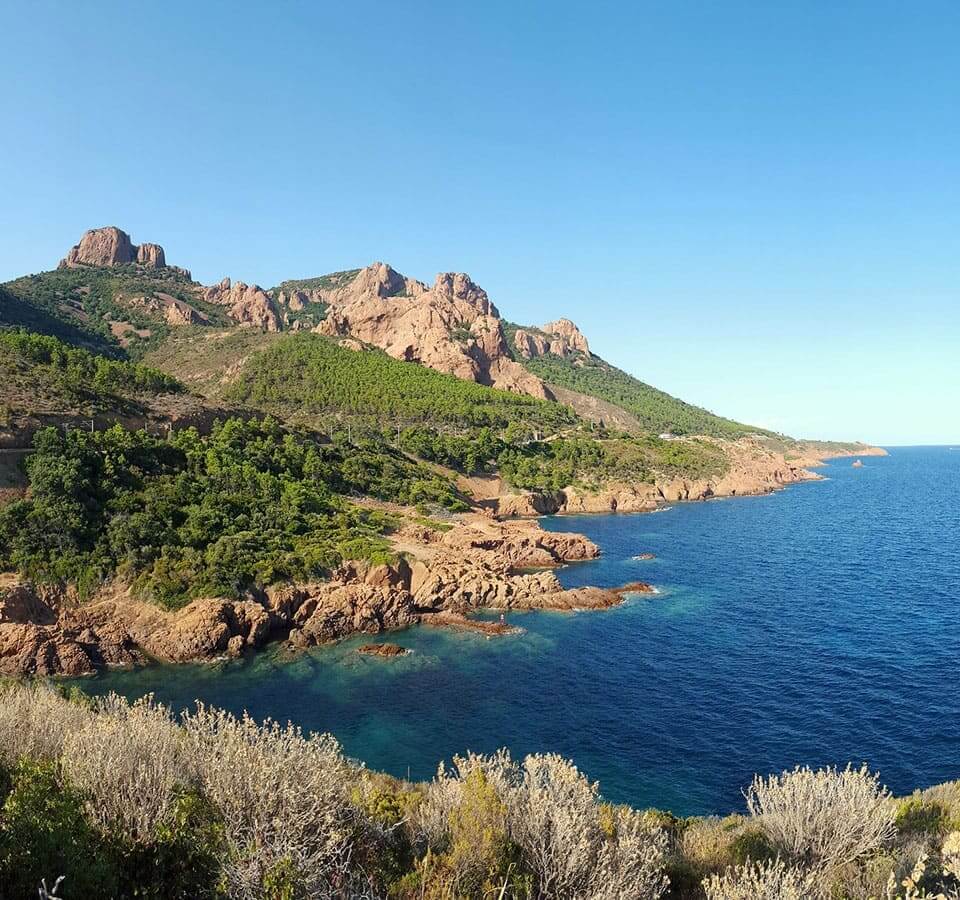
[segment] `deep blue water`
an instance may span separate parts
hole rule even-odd
[[[668,808],[685,815],[742,808],[740,790],[752,776],[793,766],[867,761],[899,793],[960,775],[960,449],[905,447],[884,458],[865,458],[861,470],[841,459],[823,470],[829,480],[795,486],[770,496],[678,505],[658,514],[569,517],[543,520],[548,529],[584,531],[602,547],[603,559],[561,569],[564,584],[616,586],[638,578],[655,583],[662,592],[605,612],[518,614],[512,618],[528,630],[522,636],[493,640],[420,628],[387,637],[416,651],[395,661],[359,657],[356,639],[289,660],[272,651],[242,662],[112,673],[84,683],[87,689],[137,696],[149,692],[180,708],[195,699],[336,733],[349,754],[397,775],[428,778],[440,760],[463,750],[555,751],[575,760],[611,800]],[[630,557],[652,551],[657,559],[643,562]]]

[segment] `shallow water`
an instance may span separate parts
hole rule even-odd
[[[794,766],[868,761],[898,793],[960,776],[960,448],[897,448],[886,458],[866,458],[860,470],[840,459],[824,470],[828,481],[798,485],[769,496],[677,505],[659,514],[549,518],[545,528],[585,532],[603,548],[603,558],[561,569],[563,584],[614,586],[640,579],[654,582],[662,593],[631,600],[615,610],[574,614],[536,612],[509,616],[526,634],[497,639],[418,628],[385,637],[416,652],[393,660],[362,657],[354,651],[367,637],[289,659],[273,650],[246,661],[109,673],[83,683],[92,692],[115,690],[133,698],[149,692],[181,709],[195,699],[336,734],[349,754],[399,776],[430,777],[439,760],[465,750],[554,751],[574,759],[611,800],[668,808],[680,814],[723,812],[742,807],[740,791],[753,774]],[[642,551],[657,554],[653,561],[632,560]]]

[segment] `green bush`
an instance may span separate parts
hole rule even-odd
[[[118,897],[120,886],[120,871],[109,843],[86,821],[82,797],[59,777],[54,764],[25,761],[20,762],[12,774],[9,791],[0,810],[0,881],[5,895],[14,898],[35,897],[43,879],[50,888],[60,876],[64,877],[62,895],[68,897]]]
[[[899,832],[906,835],[924,835],[941,837],[954,830],[960,829],[960,824],[952,816],[947,806],[941,802],[924,800],[920,795],[914,795],[898,803],[895,819],[895,824]]]
[[[347,501],[347,495],[361,494],[403,504],[430,503],[456,510],[465,506],[448,480],[383,445],[342,446],[322,443],[306,434],[293,434],[272,421],[229,420],[218,424],[208,437],[188,428],[165,439],[116,427],[100,432],[73,431],[65,435],[53,428],[38,431],[28,466],[31,496],[0,509],[0,568],[14,569],[40,581],[64,580],[76,584],[85,595],[116,574],[128,578],[141,594],[168,608],[177,608],[197,596],[237,596],[249,588],[291,579],[306,580],[322,577],[345,559],[385,562],[393,556],[384,535],[395,526],[391,515]]]

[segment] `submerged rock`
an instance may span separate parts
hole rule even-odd
[[[410,652],[408,649],[392,643],[382,643],[378,644],[366,644],[357,648],[357,652],[361,654],[389,658],[406,655]]]

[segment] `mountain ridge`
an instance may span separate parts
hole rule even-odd
[[[315,331],[357,349],[377,347],[395,359],[414,363],[484,385],[555,402],[559,388],[584,417],[602,425],[612,418],[621,427],[673,434],[771,435],[764,429],[726,419],[651,387],[593,355],[585,335],[572,320],[562,317],[541,326],[517,325],[504,318],[485,290],[463,272],[439,272],[432,286],[402,274],[384,262],[309,278],[284,280],[271,289],[227,278],[207,287],[192,280],[189,270],[167,264],[163,246],[154,243],[134,244],[129,235],[114,225],[87,231],[52,272],[22,277],[0,286],[4,292],[0,323],[54,334],[76,344],[83,338],[97,351],[140,358],[184,330],[203,330],[211,326],[244,327],[265,333]],[[19,317],[2,313],[21,306]]]

